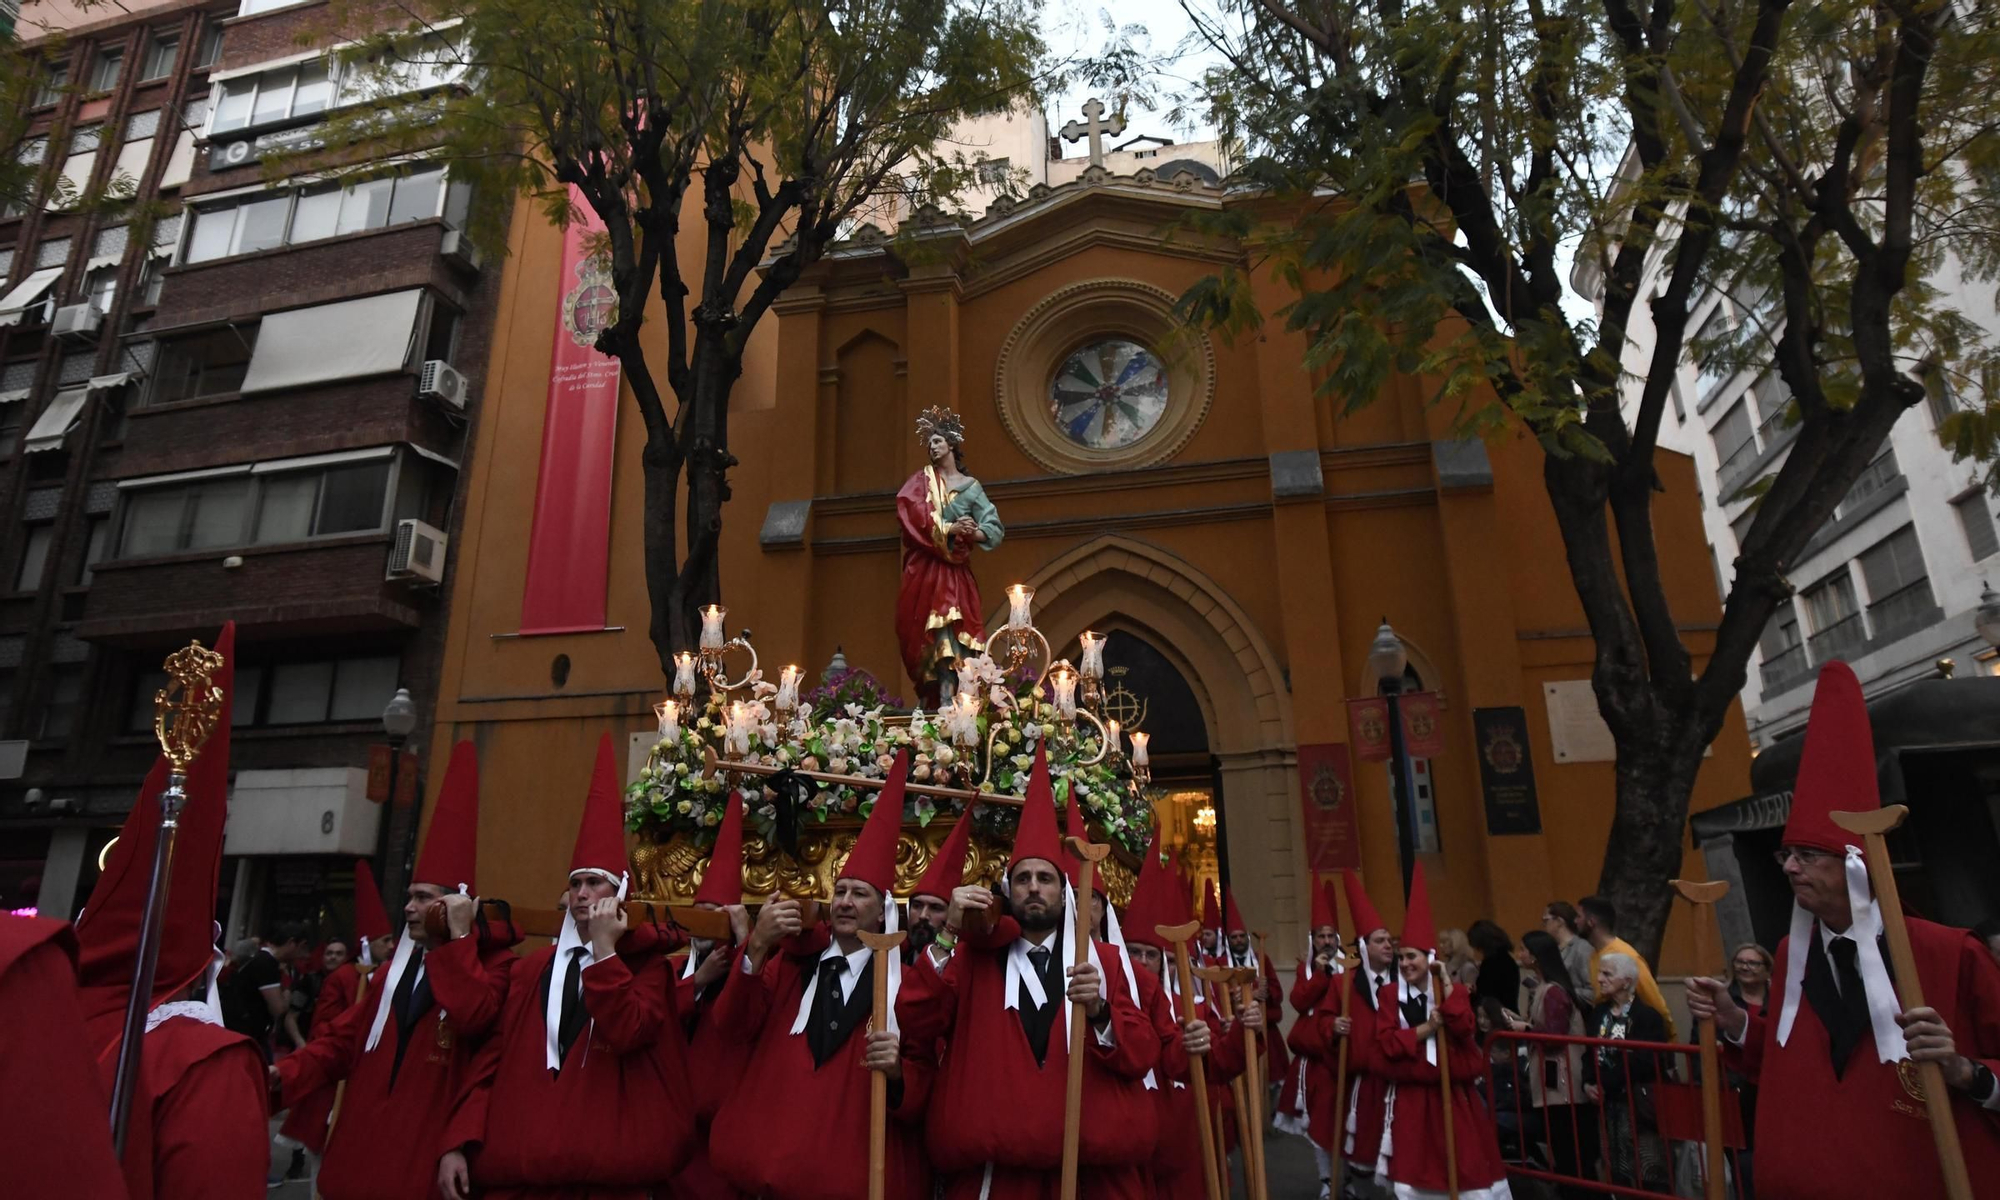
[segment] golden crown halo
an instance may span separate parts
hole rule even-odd
[[[962,445],[964,439],[962,420],[953,410],[940,406],[933,406],[924,410],[917,419],[916,428],[919,439],[927,443],[933,435],[943,435],[952,446]]]
[[[173,770],[184,773],[196,758],[218,722],[224,699],[222,688],[212,683],[212,676],[224,666],[223,655],[194,642],[169,656],[163,665],[170,682],[156,693],[154,729],[157,741]]]

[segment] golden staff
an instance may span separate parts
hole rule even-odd
[[[1217,1162],[1217,1147],[1214,1127],[1211,1122],[1204,1055],[1190,1055],[1190,1077],[1199,1118],[1197,1122],[1199,1139],[1202,1153],[1207,1200],[1224,1200]],[[1172,945],[1182,1000],[1182,1021],[1202,1019],[1196,1002],[1187,943],[1201,930],[1198,920],[1179,926],[1156,926],[1156,934]]]
[[[1068,1037],[1064,1138],[1061,1183],[1061,1200],[1076,1200],[1080,1150],[1080,1130],[1085,1038],[1087,1018],[1084,1006],[1072,1004]],[[1093,868],[1109,854],[1109,844],[1094,844],[1076,836],[1065,839],[1070,849],[1080,858],[1079,874],[1073,928],[1072,970],[1082,967],[1087,962],[1093,932],[1090,908]],[[1103,997],[1108,1007],[1110,999],[1107,991]]]
[[[884,1200],[886,1193],[886,1169],[887,1076],[881,1071],[870,1071],[869,1200]],[[905,932],[882,934],[863,931],[859,935],[863,944],[871,950],[876,968],[872,982],[873,1018],[870,1029],[884,1030],[888,1028],[889,1003],[887,993],[889,974],[886,955],[896,952],[907,936]]]
[[[224,665],[223,656],[196,641],[169,656],[163,664],[169,683],[155,694],[154,733],[169,768],[168,785],[159,797],[160,817],[133,975],[114,1080],[110,1119],[114,1150],[122,1159],[160,948],[161,930],[180,815],[188,798],[185,789],[187,773],[216,726],[224,703],[224,693],[211,679]]]
[[[1724,1157],[1722,1139],[1721,1077],[1714,1019],[1703,1018],[1698,1024],[1702,1081],[1701,1092],[1706,1174],[1705,1191],[1707,1200],[1725,1200]],[[1703,882],[1672,880],[1669,885],[1691,905],[1695,922],[1693,931],[1697,971],[1705,970],[1712,960],[1711,926],[1708,910],[1730,890],[1727,881]]]
[[[1868,871],[1883,918],[1883,929],[1890,951],[1899,1001],[1904,1011],[1925,1006],[1920,979],[1886,841],[1886,834],[1901,825],[1909,813],[1905,805],[1890,805],[1875,811],[1829,813],[1832,821],[1846,831],[1862,835]],[[1974,1196],[1940,1066],[1934,1061],[1916,1063],[1948,1200],[1971,1200]]]

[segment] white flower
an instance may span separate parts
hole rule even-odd
[[[850,703],[845,705],[843,710],[851,722],[857,722],[861,720],[864,714],[862,707],[857,703]]]

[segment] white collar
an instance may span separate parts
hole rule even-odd
[[[1847,936],[1857,946],[1856,967],[1862,981],[1879,1061],[1886,1064],[1909,1058],[1909,1050],[1897,1018],[1901,1007],[1885,965],[1878,940],[1882,927],[1881,911],[1874,897],[1860,848],[1847,846],[1844,865],[1853,923],[1844,934],[1832,934],[1795,901],[1786,958],[1786,978],[1777,1032],[1779,1046],[1787,1045],[1799,1012],[1809,939],[1817,929],[1823,951],[1835,936]]]
[[[221,1026],[222,1022],[206,1002],[187,1000],[162,1003],[148,1011],[145,1031],[150,1033],[163,1022],[176,1017],[189,1019],[206,1024]]]
[[[1439,1006],[1436,1001],[1433,980],[1427,974],[1421,992],[1414,988],[1406,978],[1398,971],[1395,976],[1397,1017],[1400,1028],[1408,1029],[1412,1028],[1402,1007],[1403,1003],[1419,995],[1425,999],[1427,1007],[1427,1017],[1435,1017]],[[1435,1067],[1437,1060],[1437,1038],[1442,1036],[1442,1026],[1440,1021],[1439,1033],[1424,1042],[1426,1061]]]
[[[402,976],[410,967],[410,961],[416,949],[413,940],[406,931],[398,938],[395,952],[385,970],[377,972],[381,977],[380,985],[375,991],[375,1012],[364,1047],[364,1051],[372,1051],[379,1044],[393,1006],[392,998],[397,990]],[[421,978],[422,963],[418,962],[417,969]]]
[[[887,973],[886,994],[887,1004],[886,1025],[889,1032],[900,1030],[895,1011],[902,981],[902,957],[900,953],[885,955]],[[819,981],[819,971],[815,969],[810,972],[796,1015],[789,1032],[795,1035],[803,1033],[809,1020]],[[852,955],[846,955],[849,965],[842,977],[843,1002],[851,998],[853,989],[857,986],[861,970],[873,953],[864,945]],[[899,910],[892,895],[884,893],[884,933],[894,933],[900,930]],[[821,962],[840,953],[837,941],[832,941],[817,961]]]
[[[838,941],[830,941],[828,946],[818,959],[820,965],[836,958],[843,958],[847,964],[839,977],[842,990],[842,1004],[851,1001],[853,992],[858,985],[861,974],[872,958],[873,951],[864,944],[851,953],[841,952]]]

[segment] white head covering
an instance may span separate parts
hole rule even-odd
[[[1881,911],[1873,896],[1862,851],[1851,843],[1846,848],[1844,868],[1852,917],[1851,927],[1843,934],[1857,945],[1856,963],[1866,998],[1879,1062],[1893,1063],[1910,1057],[1905,1037],[1896,1019],[1901,1007],[1881,955],[1878,939],[1882,929]],[[1779,1045],[1787,1045],[1797,1018],[1810,940],[1817,936],[1815,919],[1795,901],[1787,951],[1786,978],[1777,1033]]]
[[[549,1070],[557,1070],[563,1065],[559,1037],[566,998],[562,975],[573,951],[588,948],[572,916],[566,910],[553,961],[558,975],[552,979],[545,1008],[545,1058]],[[629,885],[629,875],[621,871],[615,877],[611,871],[601,868],[580,868],[570,873],[571,883],[581,874],[595,874],[607,880],[616,879],[618,884],[616,898],[624,901]]]

